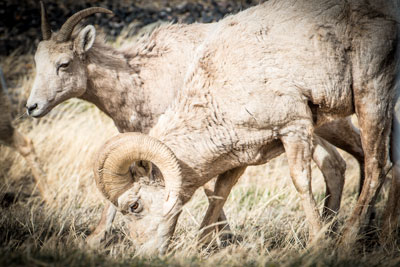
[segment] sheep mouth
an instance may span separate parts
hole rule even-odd
[[[32,113],[30,115],[31,117],[36,118],[40,118],[46,115],[51,109],[49,106],[44,106],[39,109],[32,111]]]
[[[31,117],[36,118],[40,118],[44,116],[44,114],[32,114]]]

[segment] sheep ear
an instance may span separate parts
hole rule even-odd
[[[139,162],[135,162],[131,167],[132,168],[131,172],[134,173],[134,178],[146,178],[146,180],[150,181],[154,180],[154,178],[152,172],[152,166],[151,162],[145,161],[137,161]]]
[[[141,167],[141,168],[143,171],[143,176],[149,177],[150,180],[153,180],[154,179],[152,173],[152,163],[148,161],[140,161],[139,163]]]
[[[95,26],[89,25],[87,26],[81,30],[77,37],[74,41],[74,50],[80,55],[82,55],[88,51],[92,46],[95,40],[96,32],[96,31],[94,27]]]

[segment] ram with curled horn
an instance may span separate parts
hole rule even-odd
[[[160,252],[164,253],[168,243],[167,237],[172,234],[177,218],[180,214],[183,201],[182,196],[182,176],[180,166],[173,152],[161,142],[155,139],[139,133],[126,133],[125,136],[129,136],[129,142],[125,143],[126,139],[121,139],[117,137],[109,141],[99,155],[94,168],[95,178],[97,186],[104,196],[120,209],[123,214],[133,214],[133,216],[138,216],[134,230],[131,226],[131,234],[137,244],[142,245],[149,239],[158,225],[157,234],[161,238],[146,244],[146,251],[150,248],[160,248]],[[149,161],[156,165],[162,172],[165,186],[154,187],[153,185],[146,185],[138,183],[134,183],[129,170],[131,164],[137,161]],[[155,208],[161,212],[157,213],[148,213]],[[162,209],[157,208],[151,205],[162,205]],[[157,192],[157,190],[165,191],[165,194]],[[152,200],[146,203],[141,200]],[[146,212],[141,213],[144,209]]]
[[[360,123],[366,166],[365,171],[366,179],[356,206],[344,229],[341,244],[349,246],[355,241],[360,227],[365,224],[384,178],[384,167],[387,159],[391,120],[395,72],[395,54],[397,35],[395,20],[388,15],[389,5],[373,6],[367,1],[346,1],[332,0],[322,3],[316,0],[276,0],[265,3],[225,18],[217,24],[198,49],[187,72],[185,81],[174,102],[159,119],[148,135],[125,133],[117,136],[107,143],[99,153],[96,174],[97,183],[102,192],[137,224],[137,235],[143,239],[144,247],[165,252],[175,227],[180,210],[190,198],[194,191],[215,176],[251,165],[263,164],[281,152],[282,146],[287,155],[291,176],[305,212],[311,239],[316,238],[323,232],[321,217],[311,191],[311,173],[310,162],[312,157],[314,132],[331,118],[343,118],[355,113]],[[123,175],[130,163],[141,159],[152,160],[158,165],[165,178],[165,188],[141,188]],[[170,175],[170,168],[180,169],[180,173]],[[165,199],[151,199],[150,195],[163,195]],[[150,224],[140,226],[142,219]],[[153,159],[149,154],[159,156]]]
[[[36,76],[27,105],[27,112],[34,117],[43,117],[54,107],[65,100],[75,97],[91,102],[113,119],[115,124],[120,132],[138,132],[147,133],[174,100],[183,84],[186,70],[192,60],[197,47],[204,41],[217,24],[185,24],[163,25],[138,41],[129,42],[118,50],[104,43],[101,36],[96,34],[95,28],[90,25],[82,28],[76,26],[83,18],[97,12],[111,14],[111,12],[102,8],[89,8],[75,14],[66,21],[59,32],[51,32],[44,6],[42,2],[42,30],[43,40],[39,45],[35,55],[36,67]],[[323,214],[328,215],[336,213],[339,208],[344,179],[345,163],[336,149],[321,137],[355,156],[362,166],[364,158],[359,134],[347,119],[339,119],[317,129],[314,138],[313,158],[324,175],[327,185],[327,196]],[[246,167],[239,167],[221,174],[217,179],[217,186],[223,185],[223,192],[219,192],[218,198],[213,198],[214,188],[207,183],[205,192],[210,198],[210,206],[201,225],[203,237],[209,232],[218,220],[222,222],[227,221],[221,209],[230,190]],[[104,238],[116,213],[116,207],[108,203],[99,225],[86,241],[93,245],[98,245]],[[153,168],[150,181],[144,181],[144,188],[151,183],[162,186],[164,182],[157,174],[157,168]],[[149,173],[151,166],[142,161],[134,171],[138,173]],[[215,230],[229,229],[227,223],[219,223]],[[134,237],[138,229],[132,226],[131,232]],[[159,197],[158,193],[150,197]],[[284,152],[281,145],[279,152]]]
[[[115,124],[120,132],[142,132],[147,133],[174,98],[176,94],[175,89],[180,87],[183,81],[183,74],[195,48],[201,41],[210,28],[212,24],[180,25],[167,25],[156,29],[151,35],[145,36],[141,41],[129,43],[118,50],[106,44],[101,36],[96,34],[95,28],[91,25],[81,28],[76,25],[86,17],[97,12],[111,14],[112,12],[103,8],[97,7],[85,9],[75,14],[67,20],[58,32],[52,32],[47,17],[45,5],[41,1],[41,25],[43,40],[39,44],[35,54],[36,70],[36,77],[26,106],[28,114],[36,118],[44,116],[57,105],[68,99],[75,97],[91,102],[113,119]],[[105,237],[110,227],[116,213],[116,207],[108,202],[102,216],[100,223],[87,239],[88,244],[96,247]],[[144,183],[157,183],[162,180],[157,174],[157,169],[142,161],[134,166],[135,177],[152,177]],[[211,197],[213,192],[212,183],[205,186],[206,196]],[[160,84],[170,84],[171,91],[159,91]],[[168,71],[164,69],[172,62],[178,63]],[[340,156],[337,152],[328,161],[332,162]],[[225,221],[225,217],[222,210],[218,220]],[[227,224],[221,224],[218,228],[228,228]]]

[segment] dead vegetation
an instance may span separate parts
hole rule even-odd
[[[199,226],[207,206],[207,200],[202,192],[197,192],[192,201],[184,207],[170,251],[165,258],[144,258],[135,256],[135,249],[131,244],[123,216],[119,213],[104,247],[91,251],[83,241],[98,220],[105,201],[95,186],[92,171],[92,158],[96,150],[110,137],[118,133],[112,121],[91,104],[77,100],[70,100],[56,108],[46,117],[36,120],[21,115],[24,111],[19,104],[25,102],[33,81],[34,73],[26,67],[33,63],[31,55],[14,55],[0,60],[14,96],[14,126],[34,141],[37,154],[43,163],[49,190],[46,197],[54,199],[53,203],[45,205],[39,195],[32,194],[33,182],[32,176],[23,158],[14,151],[4,146],[0,146],[0,265],[18,265],[43,266],[56,264],[77,266],[100,265],[148,265],[161,266],[168,264],[179,266],[216,266],[266,266],[317,266],[357,265],[362,266],[398,266],[400,262],[399,244],[395,244],[388,249],[375,246],[378,234],[373,227],[367,237],[370,241],[358,246],[358,251],[350,255],[338,255],[330,238],[306,248],[307,238],[307,227],[304,214],[298,200],[298,195],[290,179],[288,166],[284,155],[263,166],[249,168],[229,196],[225,209],[231,228],[237,237],[237,242],[226,247],[200,249],[195,245]],[[358,167],[355,160],[344,154],[347,164],[346,181],[341,210],[338,220],[340,225],[350,214],[356,200],[358,183]],[[313,164],[313,188],[318,204],[322,208],[325,189],[323,180],[317,168]],[[390,182],[389,178],[377,202],[377,218],[381,217]]]

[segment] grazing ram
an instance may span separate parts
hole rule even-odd
[[[72,97],[77,97],[91,102],[112,118],[120,132],[140,131],[147,134],[159,117],[175,99],[179,89],[183,86],[184,75],[196,48],[205,38],[210,30],[214,28],[216,24],[171,25],[163,26],[138,42],[118,50],[105,45],[95,34],[95,29],[90,25],[74,31],[75,26],[84,18],[96,12],[110,13],[112,12],[101,8],[92,8],[81,11],[69,18],[58,33],[52,33],[46,18],[45,8],[42,3],[42,31],[44,40],[40,42],[35,57],[37,75],[27,105],[28,113],[35,117],[44,116],[56,105]],[[327,197],[324,214],[335,212],[339,209],[342,189],[344,181],[344,163],[337,151],[324,140],[316,136],[315,141],[316,147],[313,158],[323,173],[327,183]],[[363,157],[359,135],[354,129],[348,119],[341,119],[318,129],[317,134],[355,156],[362,163]],[[220,175],[217,184],[226,183],[226,188],[221,194],[223,200],[212,200],[202,225],[203,228],[214,223],[220,215],[220,220],[225,221],[223,212],[219,213],[232,186],[243,172],[244,166]],[[109,204],[103,213],[100,224],[88,240],[95,245],[103,238],[115,215],[116,208]],[[208,189],[206,194],[211,196],[212,190]],[[279,153],[283,152],[282,145]]]
[[[44,179],[44,174],[38,162],[36,154],[32,142],[29,138],[24,136],[17,130],[12,126],[11,108],[11,104],[8,96],[6,92],[5,83],[4,79],[0,84],[0,108],[1,106],[0,115],[0,144],[6,145],[15,149],[24,157],[29,166],[31,170],[36,183],[37,188],[43,199],[45,199],[47,188]]]
[[[353,244],[360,228],[366,220],[384,179],[383,169],[386,163],[393,108],[392,101],[394,90],[396,41],[397,37],[395,21],[364,0],[345,1],[337,0],[320,1],[314,0],[271,0],[265,3],[224,19],[211,30],[205,40],[198,48],[193,61],[186,74],[185,81],[174,102],[159,119],[148,135],[136,133],[124,133],[110,139],[99,153],[95,169],[96,182],[102,193],[132,220],[137,238],[147,250],[158,249],[161,253],[165,252],[183,205],[190,199],[195,190],[215,176],[232,172],[249,165],[263,164],[281,152],[282,144],[287,155],[292,179],[300,195],[309,225],[310,237],[316,236],[321,231],[321,218],[311,191],[310,161],[312,157],[313,137],[314,130],[333,118],[342,118],[355,113],[358,118],[361,131],[362,146],[365,153],[365,180],[360,197],[343,233],[343,244]],[[150,161],[157,165],[164,176],[165,186],[143,186],[131,179],[128,169],[132,162],[140,160]],[[159,90],[169,90],[165,87]]]

